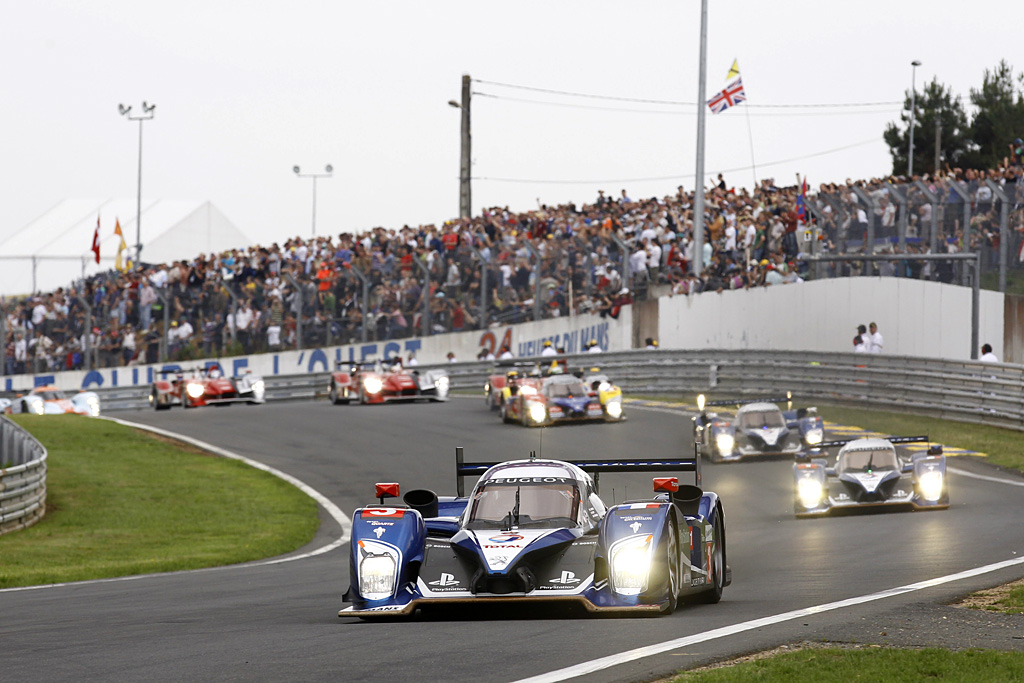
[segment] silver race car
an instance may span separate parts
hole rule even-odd
[[[946,479],[946,463],[941,446],[933,445],[926,452],[900,457],[894,444],[928,442],[927,436],[909,437],[862,438],[853,440],[822,443],[821,448],[841,446],[833,466],[824,458],[798,458],[793,467],[795,492],[794,509],[797,517],[820,516],[836,511],[864,508],[893,507],[916,510],[949,508],[949,494]]]
[[[793,456],[818,446],[822,442],[824,433],[823,422],[815,407],[792,409],[792,395],[788,393],[785,397],[750,400],[730,400],[706,401],[704,395],[697,396],[700,413],[694,420],[694,438],[701,444],[702,450],[713,462],[731,462],[754,456],[786,455]],[[705,411],[706,406],[739,406],[734,417],[721,416],[716,413]],[[783,411],[776,403],[787,403],[787,410]]]

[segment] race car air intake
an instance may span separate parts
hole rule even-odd
[[[693,485],[679,485],[679,489],[671,494],[673,502],[677,505],[684,515],[693,516],[698,516],[700,503],[703,492],[701,488]]]
[[[407,492],[403,497],[404,502],[412,509],[420,513],[423,518],[433,518],[438,516],[439,507],[437,495],[433,491],[425,489],[418,489]]]

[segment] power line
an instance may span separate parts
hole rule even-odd
[[[472,91],[473,95],[499,100],[556,107],[602,111],[684,116],[696,115],[696,111],[689,112],[679,111],[597,106],[512,97],[497,95],[480,91]],[[843,116],[881,114],[892,115],[899,110],[885,109],[883,110],[823,112],[806,112],[776,113],[760,112],[752,114],[753,117],[790,117],[811,116],[815,117],[828,116]],[[743,102],[743,106],[747,106],[748,102]]]
[[[508,88],[565,96],[616,101],[677,106],[698,106],[693,102],[687,102],[668,100],[634,98],[540,88],[478,79],[473,79],[474,82]],[[842,103],[779,104],[752,104],[745,102],[748,106],[756,108],[818,108],[884,106],[903,105],[903,101],[883,101],[881,102]]]
[[[568,185],[573,184],[603,184],[658,181],[672,181],[695,178],[694,174],[687,174],[683,175],[659,176],[632,178],[577,180],[528,179],[474,176],[473,180],[487,181],[494,182]],[[759,163],[758,167],[769,167],[819,157],[878,142],[878,137],[859,142],[807,155],[765,163]],[[751,165],[708,171],[709,176],[718,173],[732,173],[750,170]]]

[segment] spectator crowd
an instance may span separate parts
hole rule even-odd
[[[699,254],[694,254],[694,197],[681,186],[673,196],[634,200],[624,188],[614,198],[601,191],[592,204],[548,206],[522,212],[492,206],[476,216],[433,225],[374,228],[359,234],[290,239],[281,244],[255,245],[164,264],[139,264],[125,272],[109,271],[64,288],[3,302],[4,373],[46,372],[244,354],[468,330],[568,315],[618,316],[622,306],[646,297],[686,295],[796,283],[811,275],[808,253],[859,253],[873,233],[875,250],[908,258],[872,265],[819,266],[815,277],[853,275],[876,269],[877,274],[952,281],[959,275],[947,262],[914,261],[914,253],[981,251],[992,266],[998,253],[1004,201],[1014,250],[1024,235],[1020,158],[988,171],[949,169],[939,175],[826,184],[813,191],[801,185],[782,187],[766,178],[753,191],[729,187],[720,174],[705,193],[704,239]]]

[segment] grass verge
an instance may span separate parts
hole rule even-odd
[[[952,651],[934,648],[915,650],[878,647],[856,648],[818,648],[814,647],[762,658],[756,658],[733,665],[719,666],[685,673],[673,679],[673,683],[711,683],[741,681],[757,681],[761,683],[847,683],[851,681],[885,681],[889,683],[914,683],[927,680],[960,681],[965,683],[1021,680],[1024,676],[1024,653],[983,650]]]
[[[0,536],[0,587],[23,586],[220,566],[275,556],[295,550],[311,540],[319,525],[316,503],[293,486],[265,472],[105,420],[88,419],[77,416],[20,416],[14,420],[38,438],[48,450],[47,513],[34,527]]]

